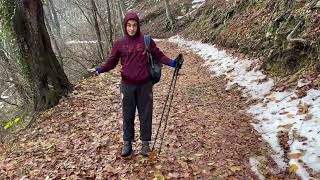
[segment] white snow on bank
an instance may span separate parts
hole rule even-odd
[[[318,90],[312,89],[307,92],[307,96],[299,99],[294,92],[275,92],[264,99],[264,102],[250,107],[249,112],[253,114],[258,121],[254,126],[257,131],[267,136],[264,139],[272,145],[276,144],[274,139],[270,137],[276,137],[278,132],[282,130],[290,132],[289,133],[290,154],[302,153],[302,157],[290,160],[290,165],[294,164],[300,167],[298,172],[306,178],[303,179],[308,179],[307,173],[302,168],[303,164],[299,163],[298,159],[302,160],[306,165],[318,172],[320,172],[320,102],[320,91]],[[308,112],[302,113],[303,108],[306,108]],[[280,152],[279,149],[274,148],[276,152]],[[276,146],[280,146],[277,143]]]
[[[87,41],[73,40],[69,41],[67,41],[66,44],[96,44],[97,42],[97,40]]]
[[[258,176],[260,180],[265,180],[265,177],[259,172],[259,168],[258,168],[260,164],[260,162],[255,158],[251,158],[250,157],[249,162],[251,166],[251,170]]]
[[[197,9],[201,7],[205,2],[205,0],[193,0],[192,3],[192,9]]]
[[[192,50],[205,60],[205,65],[218,76],[225,75],[228,80],[226,90],[236,83],[241,87],[244,95],[254,99],[262,99],[264,102],[249,107],[248,112],[254,115],[257,122],[253,126],[261,135],[265,141],[269,143],[275,153],[272,157],[281,169],[287,168],[294,165],[298,168],[296,172],[302,179],[310,179],[310,176],[304,167],[304,163],[310,168],[317,172],[320,172],[320,91],[313,89],[307,91],[307,95],[302,98],[298,98],[295,92],[270,92],[274,84],[273,80],[265,76],[262,72],[250,67],[255,60],[238,59],[229,55],[224,51],[219,50],[212,45],[206,44],[196,41],[187,41],[177,35],[168,39],[169,42],[175,43],[184,48]],[[290,150],[289,154],[290,158],[289,164],[286,164],[283,159],[284,152],[279,144],[277,134],[281,131],[288,131]],[[251,159],[253,171],[257,171],[255,167],[258,160]],[[299,81],[296,87],[302,87],[310,82]]]
[[[155,41],[153,42],[160,42],[164,40],[162,39],[157,39],[151,38]]]
[[[224,51],[218,50],[215,46],[195,41],[187,41],[183,39],[178,36],[174,36],[167,41],[175,43],[182,47],[189,48],[193,50],[206,61],[205,65],[208,65],[210,70],[214,72],[219,76],[222,75],[226,75],[229,80],[227,87],[228,90],[232,85],[237,83],[239,86],[244,87],[243,91],[245,96],[250,96],[255,99],[262,98],[269,92],[274,84],[272,80],[268,80],[263,82],[259,82],[267,77],[259,71],[257,71],[254,69],[247,71],[253,61],[247,60],[243,60],[239,61],[238,59],[233,57],[229,55]]]

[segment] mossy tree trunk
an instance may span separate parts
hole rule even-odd
[[[67,95],[72,90],[72,86],[60,65],[52,49],[49,36],[44,21],[44,13],[41,0],[16,0],[16,9],[13,22],[14,30],[16,34],[17,42],[21,50],[21,60],[26,67],[23,67],[31,85],[33,93],[34,109],[36,111],[41,111],[56,105],[61,97]]]

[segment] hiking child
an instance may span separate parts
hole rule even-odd
[[[106,63],[95,69],[95,73],[99,74],[102,73],[107,72],[115,68],[121,58],[121,76],[122,78],[120,90],[121,89],[123,116],[123,140],[124,142],[121,154],[122,157],[128,157],[132,152],[132,143],[134,140],[134,123],[136,107],[138,111],[140,122],[140,137],[142,144],[141,154],[145,156],[150,152],[149,142],[151,141],[152,131],[153,88],[153,84],[150,78],[146,48],[144,41],[144,36],[140,31],[140,21],[136,12],[131,11],[126,14],[124,21],[124,26],[125,36],[117,40],[113,45],[111,54]],[[172,60],[165,56],[158,48],[153,40],[151,38],[150,45],[150,50],[154,60],[158,61],[163,64],[173,67],[179,66],[179,60]]]

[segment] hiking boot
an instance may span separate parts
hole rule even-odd
[[[149,142],[147,141],[142,141],[141,155],[142,154],[144,156],[148,156],[148,153],[152,152],[151,151],[150,147],[149,146]]]
[[[124,141],[124,143],[121,154],[122,157],[126,157],[131,155],[132,151],[132,145],[131,141]]]

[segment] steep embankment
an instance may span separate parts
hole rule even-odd
[[[281,1],[270,0],[266,1],[238,1],[227,4],[215,4],[213,0],[211,6],[209,2],[207,6],[203,7],[201,15],[192,23],[191,28],[186,31],[189,38],[195,37],[195,31],[202,33],[196,33],[198,38],[226,47],[236,48],[247,54],[262,56],[267,57],[266,61],[265,68],[275,75],[283,75],[295,73],[303,67],[311,65],[309,69],[314,70],[318,63],[320,46],[320,31],[319,27],[320,19],[320,15],[319,2],[315,1]]]
[[[200,40],[207,43],[217,44],[226,48],[233,48],[243,53],[259,57],[263,57],[263,64],[262,68],[266,69],[270,74],[284,78],[288,75],[296,74],[297,78],[290,81],[295,81],[300,76],[307,74],[314,77],[319,72],[320,68],[319,64],[320,44],[320,1],[315,0],[299,1],[294,1],[290,0],[284,1],[269,0],[265,1],[238,0],[230,1],[208,0],[198,8],[196,1],[178,1],[170,1],[172,13],[176,19],[176,29],[169,31],[165,28],[165,11],[163,3],[155,5],[150,2],[137,7],[142,13],[144,29],[159,38],[169,37],[177,33],[181,34],[189,39],[196,40]],[[319,87],[319,82],[314,85]]]

